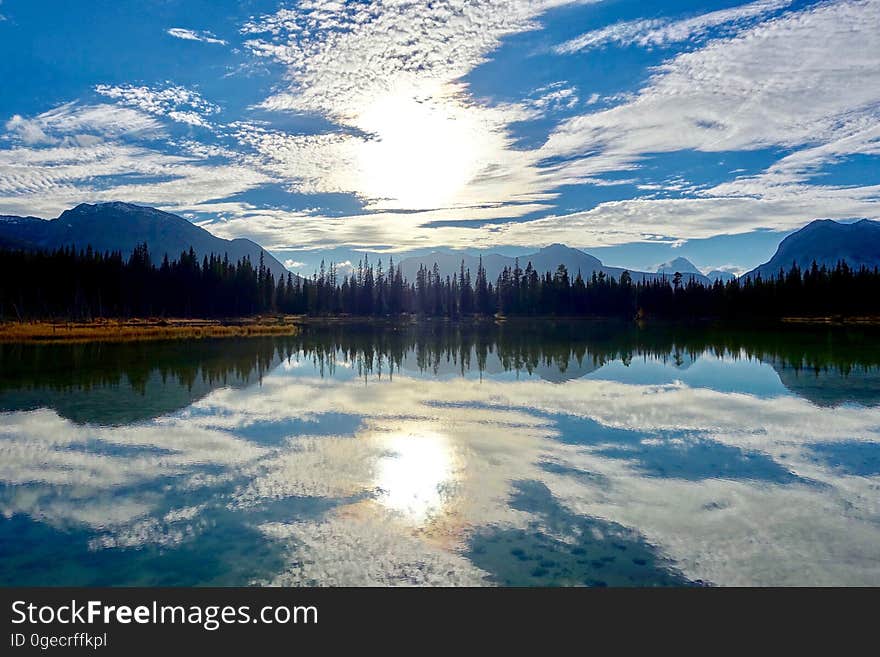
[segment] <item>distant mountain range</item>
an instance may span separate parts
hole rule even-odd
[[[96,252],[119,251],[128,256],[137,245],[146,242],[154,262],[159,263],[166,253],[172,259],[178,258],[181,253],[192,247],[200,259],[209,254],[226,255],[234,262],[247,256],[256,267],[262,253],[265,265],[277,276],[286,276],[287,270],[278,260],[253,241],[246,239],[226,240],[215,236],[206,230],[179,216],[152,208],[117,202],[95,204],[81,204],[52,220],[45,220],[33,217],[0,216],[0,246],[41,249],[49,250],[72,245],[84,248],[89,244]]]
[[[553,272],[563,263],[573,279],[579,271],[586,280],[599,271],[618,280],[624,271],[629,271],[634,281],[650,281],[662,277],[671,278],[677,272],[681,273],[685,281],[693,279],[708,286],[716,277],[727,281],[735,276],[727,272],[714,271],[708,276],[701,273],[691,262],[684,258],[677,258],[660,266],[656,272],[646,272],[605,265],[597,258],[580,250],[560,244],[553,244],[534,253],[518,257],[520,268],[525,269],[529,262],[538,273]],[[415,279],[418,270],[422,265],[431,270],[436,262],[441,275],[450,276],[460,271],[462,260],[466,270],[470,270],[473,279],[479,265],[479,257],[450,251],[436,251],[422,256],[406,258],[398,263],[405,277],[411,281]],[[517,258],[498,254],[483,255],[482,262],[490,281],[495,281],[505,267],[514,268]]]
[[[595,272],[601,272],[618,279],[625,270],[621,268],[606,266],[597,258],[582,251],[558,243],[543,248],[536,252],[518,257],[520,267],[524,270],[530,262],[539,275],[548,272],[555,272],[560,264],[564,265],[573,279],[579,271],[586,280]],[[410,257],[400,261],[399,265],[405,277],[411,281],[415,280],[418,269],[422,266],[430,269],[437,263],[441,275],[450,276],[459,272],[463,261],[465,270],[470,270],[472,280],[475,276],[479,265],[479,257],[463,253],[448,251],[436,251],[422,256]],[[494,282],[506,266],[514,269],[517,258],[498,254],[490,254],[482,256],[482,263],[490,282]],[[655,273],[630,271],[634,280],[653,280],[659,276]]]
[[[832,267],[840,260],[845,260],[851,268],[880,267],[880,222],[864,219],[854,223],[842,223],[831,220],[816,220],[784,239],[771,260],[744,275],[753,277],[760,273],[763,278],[777,276],[780,269],[789,270],[794,262],[803,270],[810,267],[813,261]],[[564,264],[573,278],[579,270],[585,279],[600,271],[618,279],[625,269],[605,265],[597,258],[582,251],[559,244],[555,244],[518,258],[523,270],[529,262],[540,273],[555,271],[559,264]],[[731,272],[716,269],[704,274],[687,258],[679,257],[658,266],[656,272],[629,271],[634,281],[653,280],[661,276],[671,278],[676,272],[681,273],[685,281],[692,279],[707,286],[720,279],[724,283],[737,277]],[[474,277],[478,264],[478,257],[449,251],[438,251],[422,256],[404,259],[399,264],[408,280],[414,280],[419,267],[423,265],[430,269],[436,262],[442,275],[451,275],[459,271],[462,260]],[[514,267],[515,258],[497,254],[483,255],[483,263],[490,281],[494,281],[506,266]]]
[[[880,266],[880,222],[864,219],[854,223],[841,223],[831,220],[816,220],[782,240],[774,256],[766,263],[745,274],[748,278],[759,275],[763,278],[778,276],[780,269],[788,271],[795,262],[802,270],[809,268],[814,261],[819,265],[833,267],[842,259],[852,268],[857,269],[863,266],[871,268]]]
[[[277,276],[286,276],[287,270],[278,260],[253,241],[245,239],[225,240],[179,216],[152,208],[118,202],[93,204],[81,204],[50,221],[34,217],[0,216],[0,248],[52,249],[72,245],[83,247],[90,245],[97,251],[119,251],[127,255],[138,245],[146,242],[155,261],[159,262],[166,253],[172,260],[191,247],[201,257],[209,254],[228,255],[232,262],[247,256],[256,265],[262,253],[266,266]],[[749,272],[745,276],[775,277],[781,268],[787,270],[796,262],[801,269],[809,268],[813,261],[832,267],[842,258],[853,268],[880,266],[880,222],[865,219],[854,223],[841,223],[831,220],[816,220],[784,239],[771,260]],[[572,279],[579,271],[586,280],[599,271],[618,280],[625,269],[605,265],[601,260],[583,251],[560,244],[554,244],[518,258],[522,270],[530,263],[538,273],[555,272],[560,263],[565,265]],[[458,273],[462,262],[475,278],[479,262],[478,256],[451,251],[436,251],[422,256],[405,258],[397,264],[409,281],[414,281],[420,265],[431,269],[436,262],[443,277]],[[705,274],[685,258],[679,257],[659,266],[655,272],[629,271],[634,281],[649,281],[681,273],[685,281],[690,279],[708,285],[719,279],[725,282],[734,278],[732,273],[715,269]],[[482,261],[490,281],[495,281],[505,267],[514,268],[517,258],[496,254],[483,255]]]
[[[520,266],[524,270],[530,262],[534,269],[541,274],[548,272],[555,272],[560,264],[564,264],[573,279],[579,270],[585,279],[591,277],[593,273],[602,271],[617,278],[625,270],[613,267],[607,267],[598,259],[582,251],[559,244],[553,244],[534,253],[518,257]],[[463,253],[448,251],[436,251],[422,256],[410,257],[400,261],[399,265],[405,277],[411,281],[415,280],[418,269],[422,266],[430,269],[437,263],[441,276],[452,275],[460,271],[462,260],[466,271],[470,269],[471,277],[475,278],[479,263],[479,257]],[[506,267],[514,268],[517,258],[496,254],[490,254],[482,256],[482,263],[490,282],[494,282]],[[655,278],[654,274],[642,274],[650,278]]]
[[[686,281],[692,279],[705,285],[709,285],[720,279],[723,283],[735,279],[736,275],[730,272],[716,269],[704,274],[694,264],[684,257],[678,257],[668,262],[659,265],[657,269],[657,273],[673,276],[677,273],[681,273]]]

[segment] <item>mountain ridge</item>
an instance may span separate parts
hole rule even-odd
[[[865,266],[869,268],[880,267],[880,222],[864,219],[850,223],[843,223],[829,219],[817,219],[782,240],[772,258],[767,262],[744,274],[743,278],[760,276],[766,278],[778,276],[780,269],[788,271],[794,262],[802,270],[809,268],[814,261],[820,266],[834,267],[841,260],[846,261],[849,267],[856,269]]]
[[[90,246],[98,252],[119,251],[128,256],[136,246],[146,242],[153,259],[158,262],[167,254],[170,259],[176,259],[183,252],[192,247],[199,258],[212,254],[222,256],[227,254],[232,262],[248,256],[256,266],[262,254],[265,264],[276,277],[286,276],[287,270],[277,259],[256,242],[241,238],[229,240],[218,237],[180,216],[150,207],[120,202],[93,204],[82,203],[61,213],[56,219],[46,220],[34,217],[0,216],[0,246],[18,248],[51,250],[67,246]]]
[[[554,273],[560,264],[564,264],[572,278],[579,272],[587,280],[595,273],[601,272],[618,280],[625,271],[629,273],[634,282],[651,281],[663,278],[671,279],[676,270],[683,274],[685,280],[692,279],[705,285],[711,284],[714,280],[701,273],[692,263],[682,258],[675,259],[672,263],[682,260],[687,264],[686,271],[676,269],[664,270],[663,265],[655,272],[642,271],[607,265],[598,258],[586,252],[559,243],[555,243],[544,247],[533,253],[520,256],[506,256],[495,253],[482,255],[482,262],[490,282],[494,282],[505,266],[514,268],[517,258],[523,271],[530,262],[539,274]],[[471,276],[475,278],[480,257],[460,252],[437,250],[421,256],[412,256],[401,260],[398,264],[407,280],[414,280],[419,267],[423,265],[429,269],[433,268],[435,261],[442,276],[459,273],[462,261],[466,270],[470,270]]]
[[[555,272],[560,264],[564,264],[572,279],[579,271],[585,279],[589,279],[593,273],[601,272],[618,280],[624,271],[628,271],[636,283],[642,280],[652,281],[662,276],[652,272],[644,272],[604,265],[601,260],[583,251],[557,243],[544,247],[533,253],[517,257],[491,253],[482,256],[482,263],[490,282],[494,282],[505,267],[513,268],[517,260],[524,271],[530,262],[539,275],[548,272]],[[441,251],[437,250],[421,256],[411,256],[400,261],[398,265],[406,278],[411,281],[415,279],[419,267],[423,265],[429,269],[433,268],[435,261],[442,276],[457,274],[463,261],[466,270],[470,270],[471,278],[475,278],[480,257],[453,251]]]

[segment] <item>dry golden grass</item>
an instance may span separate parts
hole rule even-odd
[[[830,324],[853,325],[880,325],[880,316],[860,316],[856,317],[844,316],[829,316],[825,317],[787,317],[782,319],[783,323],[798,324]]]
[[[153,319],[108,320],[104,319],[87,322],[51,322],[45,321],[0,323],[0,342],[87,342],[108,341],[112,342],[181,339],[193,339],[295,334],[299,329],[299,318],[292,316],[275,316],[225,320]]]

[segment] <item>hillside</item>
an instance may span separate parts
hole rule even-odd
[[[253,241],[245,239],[228,240],[216,237],[206,230],[179,216],[152,208],[125,203],[113,202],[92,205],[81,204],[52,220],[44,220],[33,217],[0,217],[0,246],[50,250],[71,245],[84,248],[89,245],[98,252],[119,251],[127,255],[138,245],[146,242],[154,261],[160,261],[166,253],[172,260],[192,247],[200,258],[209,254],[228,255],[232,262],[247,256],[256,265],[262,253],[266,266],[277,276],[286,276],[287,271],[279,261]]]
[[[789,270],[794,262],[802,269],[809,268],[814,261],[819,265],[834,267],[838,261],[843,260],[852,268],[857,269],[863,266],[871,268],[880,267],[880,222],[864,219],[854,223],[842,223],[831,220],[816,220],[785,238],[770,261],[748,272],[745,276],[754,277],[760,274],[762,278],[777,276],[780,269]]]

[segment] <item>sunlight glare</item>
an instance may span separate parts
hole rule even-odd
[[[402,209],[425,209],[443,207],[453,201],[455,197],[479,171],[481,146],[485,141],[485,135],[479,123],[456,101],[421,101],[407,94],[393,94],[377,99],[357,118],[358,127],[374,136],[359,151],[359,170],[363,176],[362,187],[371,198],[389,200]]]
[[[448,502],[449,488],[455,477],[453,452],[447,437],[433,432],[392,434],[385,440],[389,453],[379,461],[377,486],[381,492],[379,500],[384,506],[400,513],[412,522],[421,525],[440,512]]]

